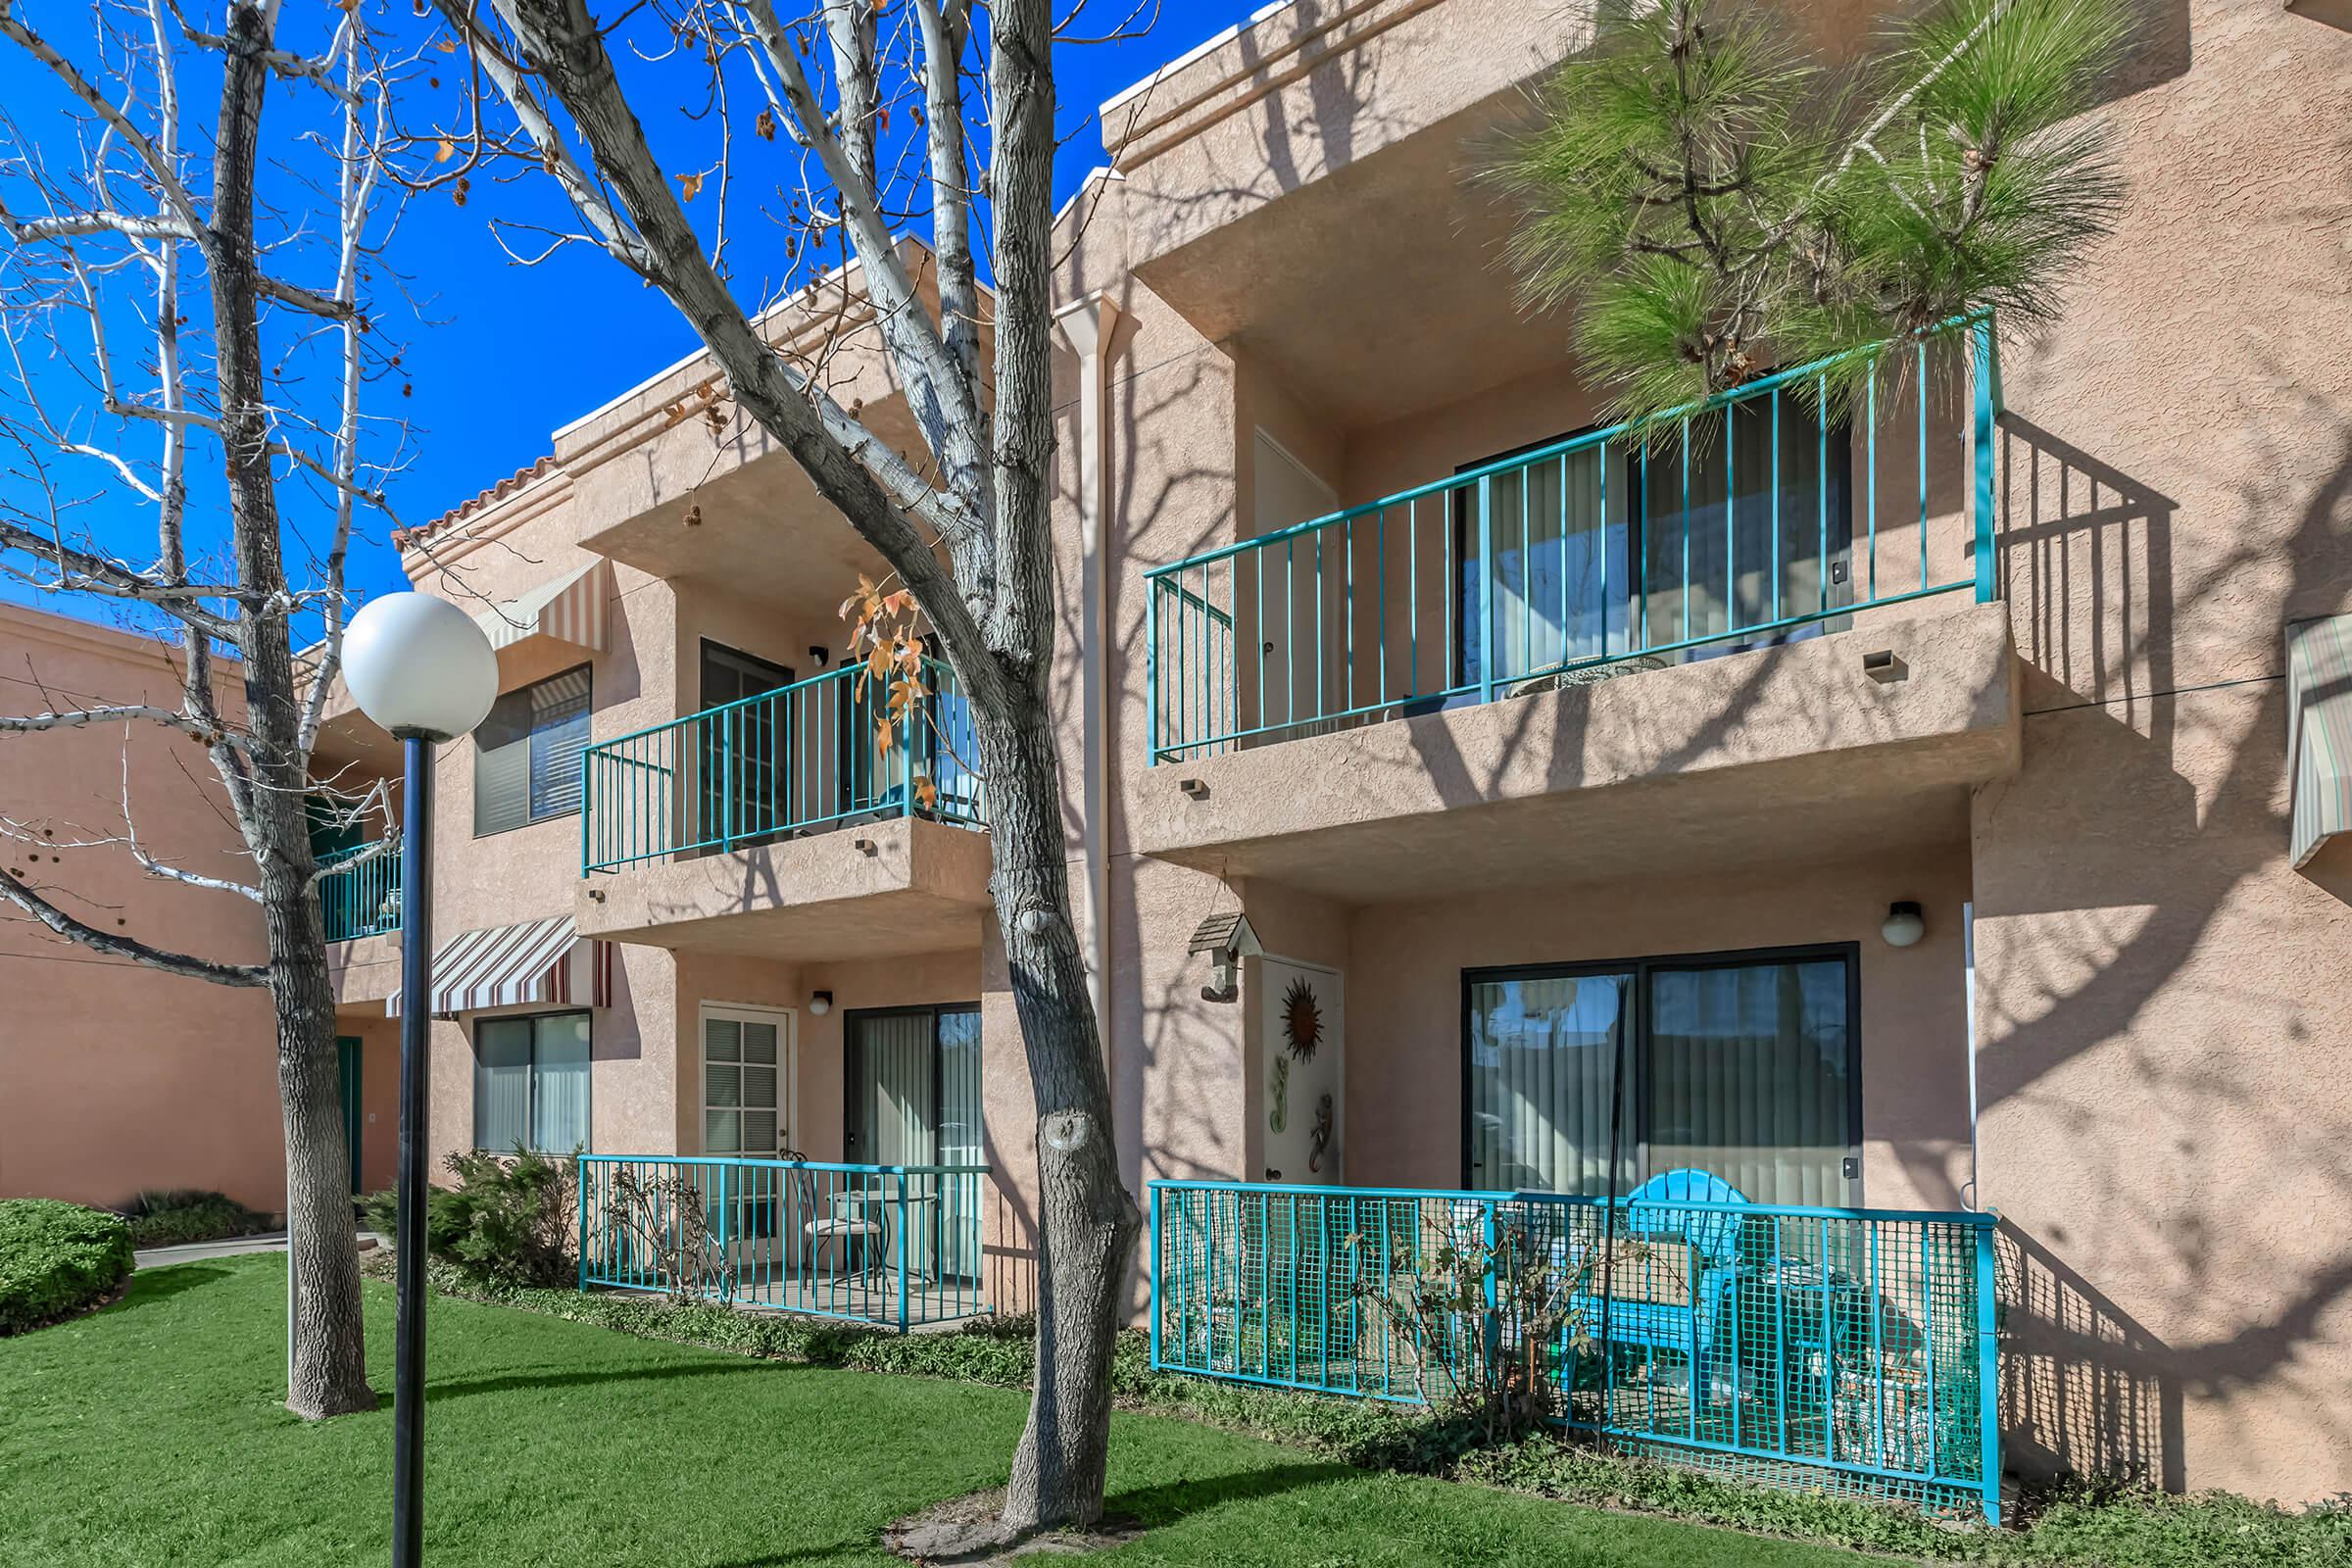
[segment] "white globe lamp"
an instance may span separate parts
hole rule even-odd
[[[451,602],[421,593],[404,592],[380,597],[365,605],[346,627],[343,651],[344,678],[355,702],[367,716],[395,737],[446,741],[471,732],[485,718],[498,694],[499,674],[495,652],[475,620]]]

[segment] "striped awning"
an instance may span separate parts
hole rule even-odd
[[[612,943],[578,937],[572,915],[561,915],[515,925],[470,930],[441,945],[433,955],[430,1013],[438,1017],[479,1009],[520,1005],[612,1004]],[[397,992],[386,1004],[387,1014],[397,1016],[402,1009]]]
[[[505,648],[538,635],[600,653],[606,646],[608,607],[612,587],[610,562],[600,556],[569,573],[477,613],[474,617],[495,648]]]
[[[2340,615],[2291,624],[2286,632],[2289,710],[2289,765],[2291,770],[2290,861],[2298,869],[2309,861],[2332,835],[2352,830],[2352,615]]]

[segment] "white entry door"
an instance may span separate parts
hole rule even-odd
[[[1343,975],[1327,968],[1267,956],[1259,960],[1257,996],[1267,1179],[1305,1185],[1340,1185],[1345,1034]]]

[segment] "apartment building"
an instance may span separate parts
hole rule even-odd
[[[284,1209],[284,1162],[273,1019],[266,993],[209,985],[105,956],[57,936],[7,905],[0,915],[0,1197],[47,1197],[106,1206],[122,1204],[141,1192],[192,1188],[220,1191],[265,1214]],[[268,956],[261,913],[249,901],[149,874],[133,851],[192,874],[248,882],[252,862],[207,760],[180,737],[146,723],[104,724],[10,737],[0,747],[0,854],[13,870],[80,918],[220,961],[258,962]],[[176,644],[14,604],[0,604],[0,712],[28,714],[101,705],[180,705],[183,674]],[[355,1193],[388,1186],[393,1162],[393,1050],[366,1051],[356,1036],[338,1043]],[[217,667],[221,710],[234,714],[243,695],[237,664],[225,659]]]
[[[1522,313],[1495,250],[1508,219],[1464,184],[1476,145],[1575,44],[1573,21],[1489,0],[1300,0],[1191,52],[1103,109],[1108,166],[1061,213],[1058,559],[1071,874],[1104,1016],[1121,1157],[1155,1219],[1138,1286],[1164,1364],[1300,1386],[1367,1390],[1361,1321],[1335,1354],[1336,1259],[1371,1202],[1496,1219],[1498,1195],[1741,1216],[1678,1224],[1690,1277],[1619,1309],[1597,1428],[1631,1444],[1934,1500],[1996,1494],[1999,1472],[2093,1471],[2301,1500],[2352,1485],[2352,1100],[2346,1075],[2352,648],[2352,370],[2327,346],[2347,296],[2352,35],[2273,4],[2161,3],[2106,100],[2131,196],[2050,330],[1960,322],[1835,425],[1813,417],[1795,367],[1642,446],[1602,425],[1558,323]],[[784,455],[743,427],[697,358],[556,433],[552,453],[411,540],[411,581],[466,603],[498,643],[505,694],[482,733],[440,753],[433,1147],[584,1147],[600,1216],[668,1179],[696,1184],[734,1298],[903,1324],[1027,1300],[1034,1183],[1028,1083],[988,898],[987,792],[955,744],[964,714],[943,668],[924,729],[880,753],[835,608],[870,561]],[[833,310],[770,318],[780,341],[848,325],[831,369],[886,440],[915,442],[847,276]],[[383,934],[356,936],[339,983],[354,1032],[379,1032],[396,974]],[[591,1248],[591,1282],[651,1284],[675,1257],[620,1225]],[[1830,48],[1866,36],[1874,5],[1798,9]]]

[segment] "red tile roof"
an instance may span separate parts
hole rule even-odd
[[[500,480],[432,520],[417,527],[393,531],[394,547],[405,551],[427,540],[487,508],[553,470],[557,465],[551,453],[540,457],[532,464]]]

